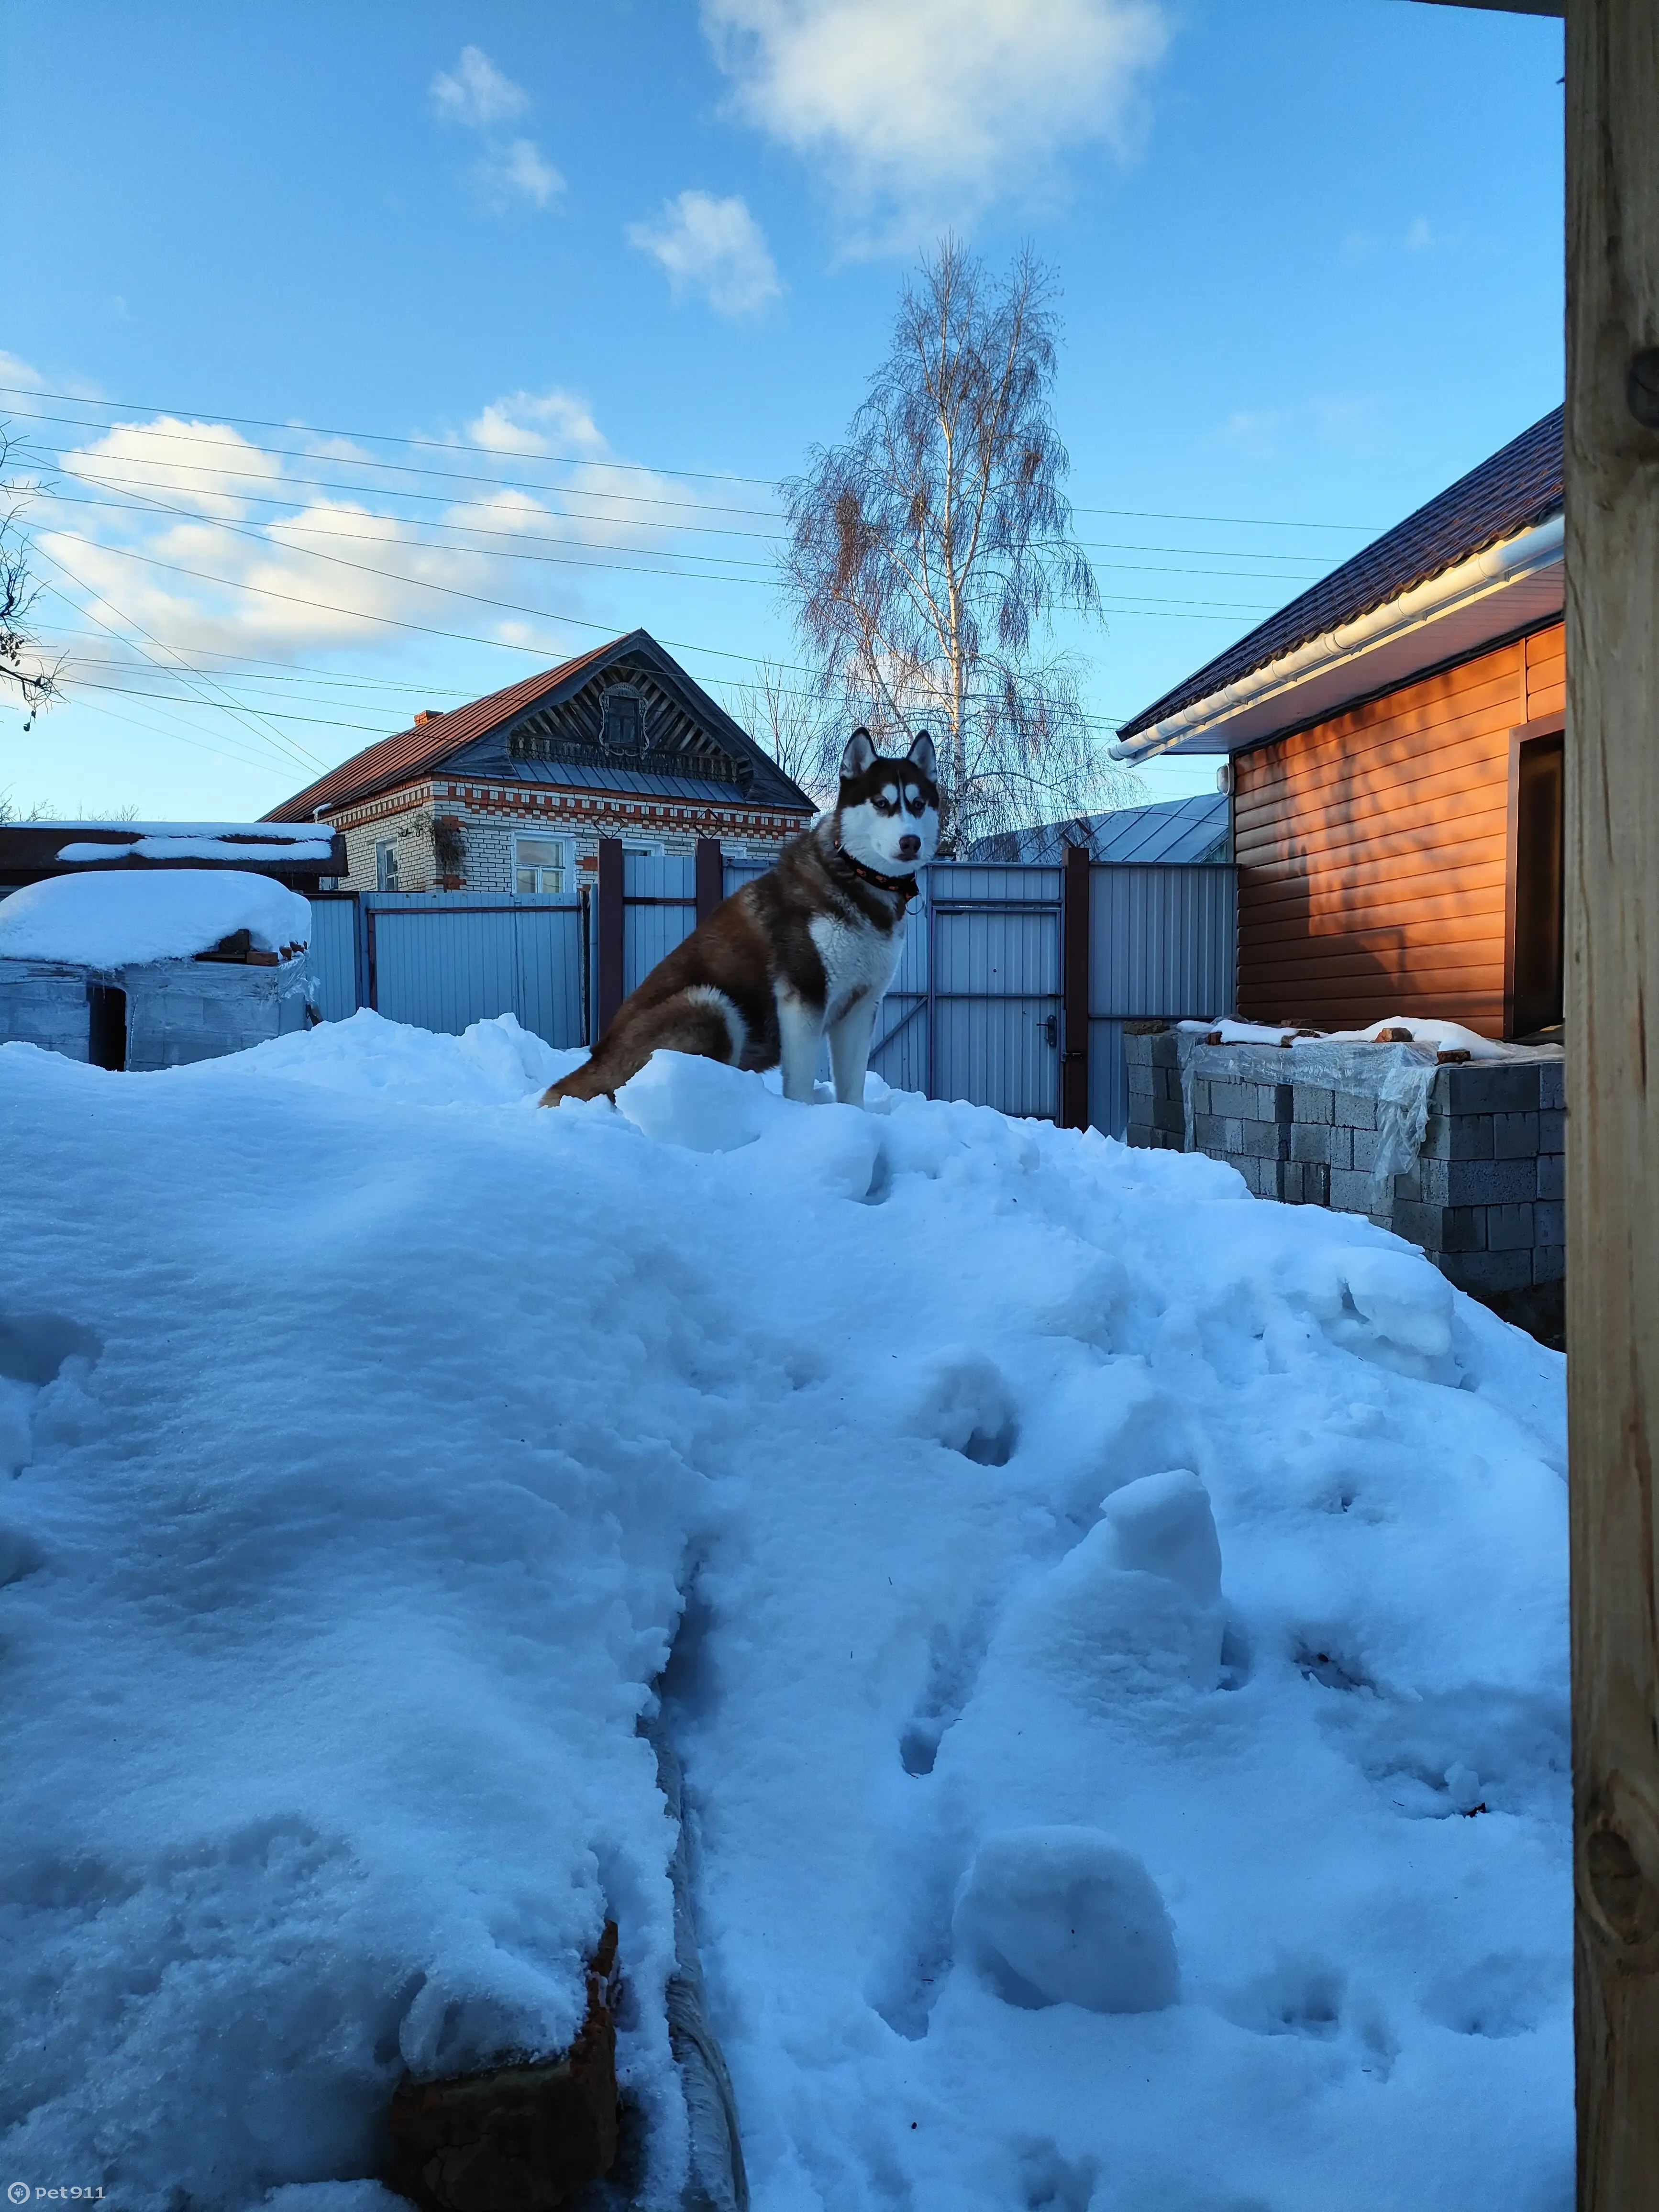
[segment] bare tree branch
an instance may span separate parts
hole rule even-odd
[[[753,683],[732,687],[728,710],[771,757],[781,771],[814,799],[827,802],[837,788],[838,764],[847,733],[840,726],[839,700],[822,684],[795,675],[781,665],[762,659]]]
[[[1098,616],[1099,597],[1091,565],[1071,534],[1071,510],[1060,488],[1070,464],[1051,416],[1059,328],[1050,273],[1025,249],[998,282],[957,242],[947,237],[903,288],[891,346],[841,446],[811,448],[805,471],[781,486],[790,532],[781,564],[787,596],[824,682],[878,736],[931,725],[939,741],[948,839],[952,845],[1040,817],[1077,813],[1138,793],[1136,780],[1108,765],[1079,698],[1075,664],[1038,643],[1060,608]]]
[[[0,497],[7,502],[0,505],[0,687],[11,686],[26,714],[59,696],[63,660],[50,665],[43,659],[29,630],[29,618],[39,592],[29,581],[26,539],[21,526],[24,500],[12,494],[13,464],[19,447],[7,424],[0,424]]]

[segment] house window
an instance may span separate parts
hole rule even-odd
[[[375,876],[377,890],[395,892],[399,889],[398,842],[393,839],[377,842],[375,848]]]
[[[1564,764],[1562,736],[1556,734],[1520,743],[1516,764],[1513,908],[1511,1036],[1522,1039],[1558,1025],[1563,1019],[1564,940]]]
[[[644,750],[644,726],[643,702],[639,691],[630,685],[617,684],[607,690],[603,700],[601,733],[602,743],[608,747],[620,751],[639,751]]]
[[[520,894],[561,893],[566,889],[567,848],[564,840],[521,836],[515,840],[515,890]]]

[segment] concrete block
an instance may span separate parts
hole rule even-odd
[[[1478,1295],[1529,1286],[1532,1280],[1532,1253],[1529,1248],[1497,1252],[1487,1251],[1465,1255],[1443,1254],[1439,1262],[1443,1273],[1455,1284]]]
[[[1334,1118],[1334,1091],[1323,1086],[1297,1084],[1292,1088],[1292,1119],[1298,1124],[1314,1125],[1331,1122]]]
[[[1330,1201],[1329,1194],[1330,1169],[1323,1164],[1310,1162],[1302,1166],[1303,1202],[1328,1207]]]
[[[1370,1172],[1374,1164],[1378,1140],[1376,1129],[1354,1128],[1349,1133],[1352,1168]]]
[[[1312,1162],[1329,1165],[1331,1159],[1331,1140],[1334,1132],[1329,1123],[1305,1123],[1299,1121],[1291,1125],[1289,1132],[1291,1160],[1302,1163]]]
[[[1333,1169],[1330,1176],[1329,1204],[1334,1209],[1366,1213],[1370,1210],[1372,1195],[1371,1178],[1369,1173]]]
[[[1189,1085],[1190,1097],[1194,1115],[1212,1113],[1212,1085],[1208,1079],[1194,1075]],[[1181,1096],[1178,1073],[1174,1071],[1159,1071],[1164,1081],[1174,1083],[1174,1095]],[[1170,1091],[1167,1089],[1159,1095],[1170,1096]]]
[[[1335,1095],[1334,1115],[1334,1121],[1352,1128],[1374,1130],[1376,1126],[1376,1102],[1375,1097],[1359,1093],[1340,1092]]]
[[[1540,1151],[1540,1117],[1536,1110],[1515,1113],[1495,1113],[1492,1117],[1493,1157],[1498,1159],[1534,1158]]]
[[[1271,1121],[1245,1121],[1243,1124],[1241,1150],[1250,1156],[1276,1161],[1286,1159],[1289,1151],[1290,1128],[1288,1125]]]
[[[1431,1113],[1423,1148],[1423,1157],[1444,1159],[1490,1158],[1493,1156],[1493,1117],[1489,1115]]]
[[[1437,1253],[1443,1249],[1441,1241],[1446,1214],[1443,1209],[1415,1202],[1395,1202],[1390,1223],[1395,1232],[1428,1251]]]
[[[1565,1140],[1565,1113],[1562,1109],[1547,1109],[1540,1111],[1538,1150],[1541,1153],[1564,1153]]]
[[[1294,1118],[1293,1110],[1294,1086],[1287,1083],[1272,1083],[1261,1085],[1261,1106],[1257,1118],[1289,1125]]]
[[[1130,1148],[1145,1149],[1157,1148],[1159,1133],[1145,1122],[1132,1121],[1128,1125],[1126,1133],[1126,1142]]]
[[[1147,1117],[1154,1127],[1184,1135],[1185,1116],[1181,1103],[1155,1098],[1149,1102],[1150,1111]]]
[[[1528,1201],[1536,1196],[1537,1169],[1534,1159],[1443,1161],[1425,1159],[1419,1162],[1420,1195],[1425,1201],[1444,1206],[1511,1204]]]
[[[1208,1113],[1195,1113],[1193,1121],[1193,1139],[1196,1150],[1219,1157],[1228,1150],[1226,1132],[1227,1125],[1221,1118]]]
[[[1212,1110],[1218,1115],[1237,1117],[1241,1120],[1255,1117],[1258,1101],[1257,1086],[1237,1081],[1218,1079],[1212,1081],[1211,1091]]]
[[[1280,1164],[1279,1177],[1279,1195],[1282,1201],[1290,1204],[1304,1203],[1304,1169],[1300,1163],[1287,1160]]]
[[[1532,1279],[1534,1284],[1551,1283],[1564,1280],[1565,1273],[1564,1246],[1559,1245],[1540,1245],[1534,1246],[1532,1255],[1533,1267]]]
[[[1533,1209],[1534,1224],[1534,1243],[1541,1245],[1559,1245],[1565,1243],[1565,1206],[1560,1201],[1537,1203]]]
[[[1565,1109],[1565,1059],[1540,1061],[1539,1068],[1540,1109],[1548,1111],[1558,1111]]]
[[[1166,1031],[1153,1036],[1134,1041],[1146,1048],[1149,1064],[1157,1066],[1179,1066],[1178,1032]]]
[[[1524,1249],[1529,1251],[1537,1240],[1534,1231],[1534,1206],[1531,1203],[1493,1205],[1486,1208],[1486,1243],[1489,1252],[1507,1251]]]
[[[1558,1200],[1564,1197],[1564,1155],[1560,1153],[1540,1153],[1536,1163],[1536,1194],[1540,1200]]]
[[[1468,1253],[1486,1249],[1488,1209],[1483,1206],[1458,1206],[1437,1209],[1440,1224],[1437,1248],[1444,1252]]]
[[[1472,1062],[1450,1068],[1449,1097],[1454,1113],[1505,1113],[1536,1111],[1540,1104],[1539,1065],[1534,1062],[1484,1063]]]
[[[1155,1094],[1155,1074],[1164,1071],[1154,1071],[1149,1064],[1126,1059],[1126,1078],[1127,1092],[1132,1098],[1141,1097],[1150,1097]]]

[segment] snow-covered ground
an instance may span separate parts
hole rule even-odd
[[[1551,2212],[1571,2202],[1563,1363],[1458,1296],[1412,1250],[1352,1218],[1253,1202],[1228,1168],[872,1089],[872,1111],[788,1106],[756,1077],[660,1054],[618,1102],[538,1111],[539,1088],[572,1061],[500,1020],[453,1040],[359,1016],[246,1054],[155,1076],[114,1076],[15,1045],[1,1048],[0,1606],[9,1735],[0,1863],[3,2182],[102,2187],[127,2212],[369,2212],[380,2115],[395,2080],[568,2038],[582,1959],[612,1913],[630,1986],[621,2061],[652,2124],[646,2203],[674,2203],[684,2127],[662,2021],[673,1838],[637,1720],[659,1676],[693,1809],[703,1964],[737,2093],[757,2212]]]

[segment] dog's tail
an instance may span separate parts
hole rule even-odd
[[[604,1095],[611,1097],[644,1066],[654,1051],[665,1048],[733,1064],[741,1058],[747,1031],[735,1006],[725,994],[710,987],[698,986],[679,992],[655,1006],[637,1010],[627,1001],[604,1033],[588,1061],[549,1088],[539,1103],[555,1107],[568,1098],[586,1100]]]

